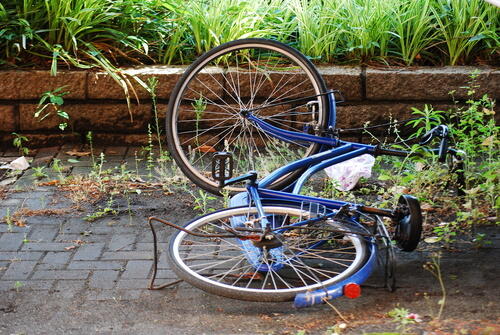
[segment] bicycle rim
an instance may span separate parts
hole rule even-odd
[[[219,193],[217,182],[211,178],[211,159],[215,151],[232,151],[235,162],[234,174],[239,175],[251,170],[257,171],[261,177],[290,162],[317,152],[320,146],[313,144],[287,142],[274,138],[255,126],[241,115],[241,110],[254,110],[251,112],[273,125],[288,130],[315,133],[327,123],[326,98],[320,94],[325,92],[324,82],[312,64],[296,50],[278,42],[258,39],[246,39],[227,43],[207,53],[191,65],[178,83],[171,96],[167,118],[167,138],[170,150],[174,158],[184,173],[199,186],[213,193]],[[289,174],[272,186],[279,188],[288,184],[297,175]],[[314,110],[307,109],[307,103],[314,100],[319,101]],[[241,191],[243,186],[237,185],[231,191]],[[296,100],[306,97],[311,98],[303,100]]]
[[[169,260],[173,269],[180,277],[193,285],[208,292],[231,298],[254,301],[284,301],[293,299],[297,293],[324,288],[349,277],[362,267],[366,260],[367,249],[365,241],[356,235],[315,230],[311,231],[295,229],[282,233],[282,247],[261,252],[258,265],[249,261],[249,253],[255,253],[256,249],[236,238],[216,238],[196,237],[179,230],[173,237],[170,245]],[[235,220],[252,221],[258,216],[255,208],[242,207],[222,210],[196,219],[184,228],[195,232],[212,233],[221,233]],[[265,210],[268,219],[277,227],[304,219],[312,214],[297,208],[276,206],[266,206]],[[324,226],[330,229],[344,229],[342,223],[326,222],[313,224],[316,228]],[[261,271],[264,266],[268,271]]]

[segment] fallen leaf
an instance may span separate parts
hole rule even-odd
[[[421,210],[427,212],[431,212],[435,211],[435,208],[433,206],[428,203],[422,203],[421,206]]]
[[[81,157],[90,155],[90,152],[85,151],[83,152],[78,151],[74,150],[70,150],[72,151],[67,151],[66,154],[72,156]]]
[[[425,242],[431,244],[435,243],[439,241],[439,238],[436,236],[432,236],[434,237],[428,237],[424,239]]]
[[[217,150],[211,146],[207,145],[203,145],[193,149],[200,152],[208,153],[211,152],[216,152]]]
[[[483,113],[487,115],[495,115],[495,111],[494,110],[486,109],[488,108],[483,108]]]
[[[52,180],[50,181],[37,184],[40,186],[52,186],[56,185],[60,183],[60,180]]]
[[[483,146],[491,146],[493,144],[495,136],[493,135],[485,139],[482,143]]]

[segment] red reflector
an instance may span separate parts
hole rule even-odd
[[[344,286],[343,289],[344,296],[351,299],[358,298],[361,294],[361,287],[357,284],[353,283],[349,283]]]

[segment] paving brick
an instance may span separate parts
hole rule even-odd
[[[68,265],[68,269],[86,269],[93,270],[91,269],[100,270],[119,270],[124,268],[124,266],[122,262],[112,261],[73,261]]]
[[[123,273],[121,277],[123,279],[136,279],[148,278],[152,265],[152,261],[134,260],[132,260],[127,263],[126,269]]]
[[[110,300],[115,301],[121,301],[136,300],[140,298],[143,290],[96,290],[88,292],[87,296],[87,300],[92,301],[106,301]]]
[[[25,237],[26,236],[22,233],[2,233],[0,239],[0,251],[16,251],[23,245],[23,241]]]
[[[16,198],[11,198],[3,200],[2,201],[2,206],[10,207],[19,208],[22,206],[24,199]],[[12,215],[12,212],[11,213]]]
[[[170,279],[175,280],[179,279],[177,275],[171,270],[169,269],[165,269],[167,270],[158,270],[156,278],[161,279]]]
[[[90,271],[86,270],[36,270],[32,277],[32,280],[41,279],[49,279],[62,280],[66,279],[68,280],[83,279],[87,279],[89,275]]]
[[[120,272],[113,270],[97,270],[93,272],[93,273],[91,278],[89,282],[89,287],[94,288],[107,289],[111,289],[114,287]]]
[[[143,251],[118,251],[116,252],[104,252],[102,259],[113,260],[148,260],[153,259],[153,255],[151,252]]]
[[[136,235],[134,234],[124,234],[120,235],[117,235],[113,236],[108,246],[108,250],[113,251],[124,251],[133,250],[135,241],[136,239]]]
[[[10,260],[8,261],[15,260],[38,260],[43,256],[43,252],[0,252],[0,260]]]
[[[71,256],[71,253],[67,252],[48,252],[44,258],[43,257],[42,263],[51,264],[66,264],[68,263]]]
[[[28,290],[26,289],[33,290],[50,290],[53,285],[55,281],[53,280],[40,280],[30,281],[32,280],[27,281],[21,280],[23,281],[5,281],[1,280],[0,283],[0,291],[16,290],[21,291]]]
[[[147,279],[120,279],[117,284],[116,288],[119,289],[147,289],[147,288],[149,284],[149,280]]]
[[[11,198],[22,199],[37,198],[44,197],[48,198],[55,192],[51,191],[41,191],[37,189],[37,190],[32,191],[28,192],[16,192],[9,194],[10,199]]]
[[[13,225],[9,225],[2,223],[0,223],[0,233],[12,233],[23,232],[27,232],[29,228],[25,227],[21,227]],[[0,208],[0,219],[4,217],[5,216],[5,212],[2,213],[2,208]]]
[[[100,256],[105,245],[104,243],[94,243],[92,244],[85,244],[79,247],[73,258],[73,261],[78,260],[95,260],[99,259]]]
[[[23,247],[22,248],[23,251],[65,251],[65,248],[69,247],[74,245],[71,243],[53,243],[47,242],[49,243],[39,242],[28,242],[30,243],[25,243]]]
[[[60,217],[52,216],[29,216],[31,217],[26,217],[26,221],[28,225],[42,225],[47,226],[56,227],[59,229],[64,222],[64,218]]]
[[[55,237],[58,233],[59,232],[59,228],[58,227],[48,226],[38,226],[36,227],[32,227],[29,235],[28,236],[29,240],[35,242],[52,242]]]
[[[36,261],[16,261],[11,263],[6,271],[2,277],[2,280],[23,280],[28,278],[32,272],[37,263]]]
[[[81,280],[62,280],[55,283],[54,292],[56,296],[66,299],[71,299],[75,297],[79,293],[83,291],[85,287],[85,281]]]
[[[153,242],[150,242],[146,243],[137,243],[136,246],[136,250],[141,251],[148,251],[153,252]],[[168,250],[168,243],[164,242],[166,243],[158,243],[157,246],[158,250],[161,252],[165,250]]]

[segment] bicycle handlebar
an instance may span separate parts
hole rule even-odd
[[[437,137],[441,138],[440,144],[438,150],[438,162],[445,162],[448,150],[449,128],[445,125],[440,125],[433,128],[425,134],[423,136],[420,142],[420,145],[424,145],[430,142],[433,138]]]

